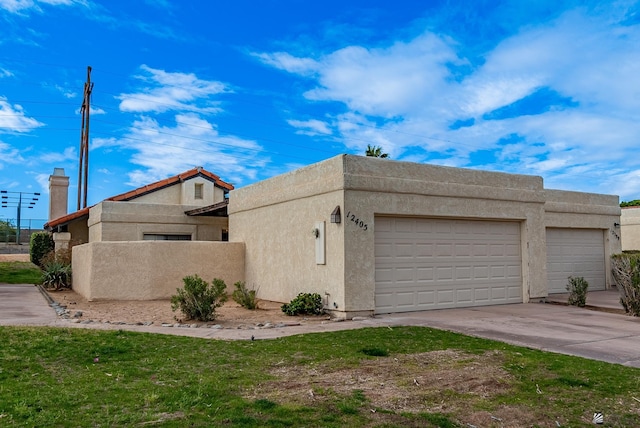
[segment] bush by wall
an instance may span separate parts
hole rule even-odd
[[[612,273],[617,285],[620,295],[620,301],[626,313],[633,316],[640,316],[640,254],[635,253],[629,254],[616,254],[611,256]]]
[[[215,320],[216,315],[215,310],[226,302],[228,297],[226,293],[226,285],[223,280],[216,278],[213,280],[211,285],[202,279],[197,275],[183,277],[184,289],[177,289],[178,294],[171,297],[172,311],[180,310],[188,320],[210,321]]]
[[[319,315],[324,312],[321,295],[317,293],[301,293],[288,304],[283,304],[281,307],[282,311],[287,315],[293,316],[298,314]]]
[[[584,307],[586,303],[587,292],[589,283],[582,277],[574,277],[570,276],[568,279],[568,283],[565,288],[569,291],[568,304],[580,307]]]
[[[256,290],[251,290],[247,289],[244,281],[239,281],[234,284],[235,289],[232,294],[232,299],[243,307],[251,310],[258,309],[258,301],[256,295]]]
[[[54,250],[54,243],[53,236],[48,232],[36,232],[31,235],[30,240],[30,258],[31,262],[38,266],[42,267],[42,259],[45,255]]]

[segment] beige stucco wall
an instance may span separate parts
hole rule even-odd
[[[621,240],[622,250],[640,250],[640,207],[626,207],[621,209],[620,225],[619,233]]]
[[[621,211],[619,205],[619,197],[615,195],[608,195],[546,189],[545,194],[545,226],[549,228],[569,228],[598,229],[602,230],[605,246],[605,257],[606,287],[610,287],[614,282],[611,272],[610,259],[611,254],[620,253],[622,249],[621,232],[619,225],[621,221]]]
[[[86,218],[81,220],[69,223],[68,228],[68,232],[71,233],[71,240],[75,243],[85,243],[89,242],[89,231],[87,226],[87,222]]]
[[[195,241],[218,241],[222,239],[222,230],[228,228],[228,220],[224,217],[190,216],[184,215],[185,211],[197,207],[193,206],[151,204],[131,201],[123,202],[104,201],[91,208],[88,221],[89,233],[89,242],[112,241],[131,241],[142,240],[144,234],[172,234],[191,235],[191,239]]]
[[[244,245],[240,243],[182,241],[178,242],[148,241],[139,242],[95,242],[73,247],[73,289],[89,300],[113,299],[118,300],[142,300],[167,299],[176,293],[176,289],[183,286],[182,278],[189,275],[197,274],[209,282],[214,278],[222,278],[226,283],[230,294],[233,290],[233,283],[244,280]]]
[[[348,316],[373,312],[375,284],[374,232],[376,215],[388,215],[513,220],[522,223],[523,293],[524,299],[547,296],[546,273],[546,253],[544,229],[544,195],[541,177],[496,173],[344,155],[231,192],[229,209],[230,241],[246,243],[246,280],[260,289],[261,297],[279,301],[289,301],[299,292],[317,292],[326,296],[329,308]],[[316,266],[314,240],[311,231],[314,221],[326,220],[327,265]],[[329,217],[336,205],[340,205],[343,219],[341,225],[329,224]],[[348,219],[349,212],[368,225],[366,230]]]
[[[330,224],[330,215],[336,206],[343,206],[342,189],[342,170],[340,162],[324,162],[304,168],[231,192],[229,210],[229,238],[231,242],[244,242],[246,246],[246,285],[258,289],[258,297],[281,302],[288,302],[300,292],[316,292],[322,295],[329,305],[341,309],[345,308],[344,279],[344,224]],[[325,222],[325,236],[323,241],[325,250],[325,264],[316,264],[316,239],[312,232],[317,222]]]
[[[225,192],[224,189],[218,187],[210,180],[200,176],[196,176],[185,181],[135,198],[132,201],[139,203],[160,204],[187,205],[197,207],[212,205],[219,202],[223,201]],[[203,199],[195,199],[195,184],[203,184]]]

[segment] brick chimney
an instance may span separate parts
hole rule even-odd
[[[64,168],[54,168],[54,172],[49,178],[49,221],[65,216],[68,212],[68,199],[69,177],[65,175]]]

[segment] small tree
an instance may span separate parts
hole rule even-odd
[[[17,231],[9,221],[5,220],[0,220],[0,242],[8,242],[11,240],[15,240]]]
[[[382,151],[382,147],[378,146],[372,146],[368,144],[367,147],[365,154],[368,158],[369,157],[388,158],[389,157],[388,153],[383,153]]]
[[[215,310],[226,302],[228,297],[226,293],[226,283],[221,279],[215,278],[212,282],[211,286],[197,275],[183,277],[184,289],[177,289],[178,294],[171,297],[172,311],[180,310],[188,320],[211,321],[216,317]]]
[[[640,206],[640,200],[634,199],[636,200],[627,201],[623,201],[620,203],[620,207],[629,207]]]
[[[640,316],[640,254],[636,253],[615,254],[611,256],[612,273],[617,285],[620,295],[620,301],[626,313],[633,316]]]
[[[53,238],[51,234],[47,232],[36,232],[31,235],[30,240],[30,258],[31,262],[38,266],[43,266],[41,261],[45,255],[53,251],[55,246]]]

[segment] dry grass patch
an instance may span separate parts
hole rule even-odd
[[[366,401],[371,413],[380,413],[383,419],[385,414],[412,413],[436,413],[457,415],[458,419],[479,426],[491,426],[508,418],[522,423],[525,412],[516,408],[504,408],[500,410],[501,418],[479,409],[485,400],[509,393],[513,378],[503,367],[504,359],[500,351],[490,351],[480,354],[471,354],[459,350],[449,349],[414,354],[364,359],[357,366],[333,368],[331,364],[300,364],[290,365],[276,364],[269,372],[273,379],[260,384],[245,397],[249,399],[262,398],[278,402],[312,406],[319,403],[333,401],[338,397],[361,397],[361,401]]]

